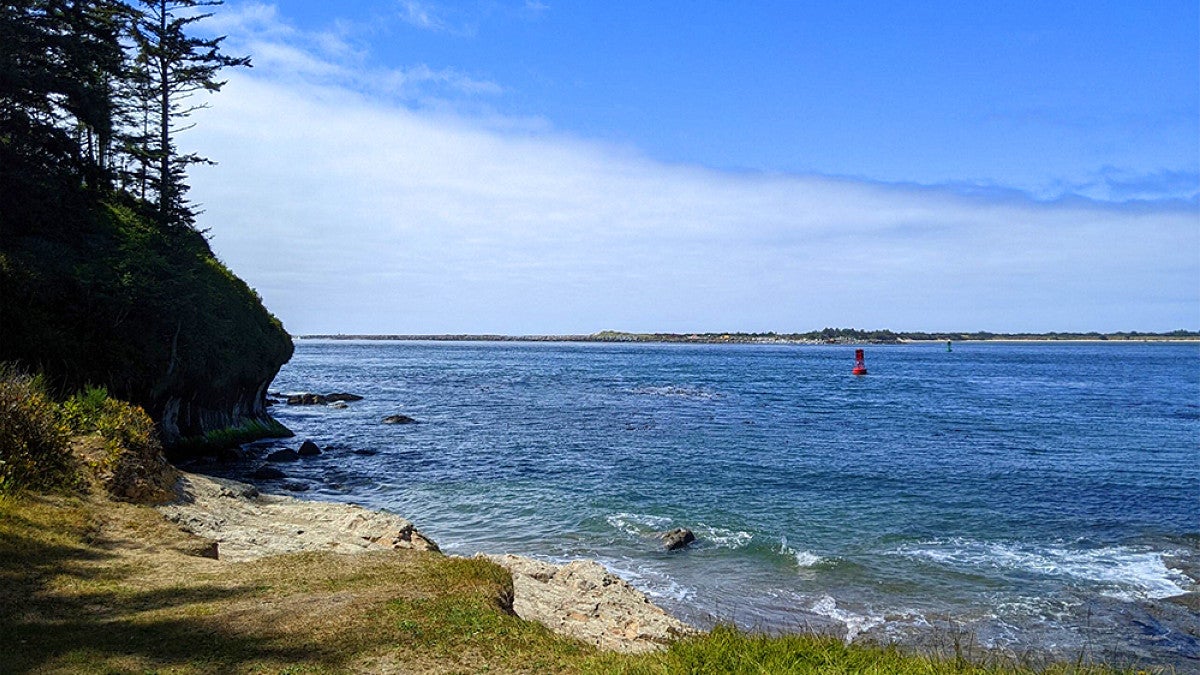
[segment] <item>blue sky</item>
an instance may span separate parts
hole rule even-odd
[[[236,73],[185,141],[222,163],[195,171],[192,181],[217,253],[251,283],[292,332],[590,332],[598,330],[807,330],[831,325],[919,330],[1163,330],[1200,327],[1200,17],[1196,2],[1046,3],[669,3],[439,2],[384,0],[376,2],[230,2],[206,23],[234,52],[250,54],[256,68]]]

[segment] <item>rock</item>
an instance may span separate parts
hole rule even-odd
[[[318,394],[308,393],[289,395],[286,400],[287,404],[292,405],[323,405],[329,402],[326,397]]]
[[[378,454],[378,450],[366,449],[357,449],[352,451],[353,454],[363,456],[374,456]]]
[[[200,540],[193,545],[180,549],[184,554],[199,557],[207,558],[216,560],[219,559],[219,546],[217,541],[207,540]]]
[[[680,549],[695,541],[695,535],[691,530],[683,528],[677,528],[662,534],[663,547],[667,550],[675,550]]]
[[[341,392],[343,393],[330,393],[325,396],[326,400],[332,402],[351,402],[363,400],[364,397],[353,394]]]
[[[300,455],[296,451],[286,448],[278,450],[267,455],[267,461],[276,462],[294,461],[298,460]]]
[[[282,485],[282,489],[292,492],[306,492],[310,487],[306,484],[298,482],[287,482]]]
[[[233,448],[226,448],[217,452],[216,457],[217,461],[224,463],[234,463],[242,461],[246,459],[246,453],[240,448],[235,447]]]
[[[371,511],[352,505],[302,500],[288,494],[261,494],[251,485],[230,480],[185,473],[179,480],[178,500],[156,508],[169,520],[197,537],[220,541],[220,559],[233,562],[304,551],[322,551],[342,554],[400,549],[436,550],[436,545],[413,527],[412,522],[393,514]]]
[[[373,545],[394,549],[411,549],[436,552],[440,551],[437,544],[417,530],[411,522],[403,518],[384,513],[361,510],[344,520],[344,528],[349,532],[357,534],[363,540]]]
[[[285,477],[284,473],[278,469],[268,465],[264,465],[259,467],[253,472],[250,475],[251,478],[257,480],[268,480],[281,479]]]
[[[582,640],[601,648],[628,653],[641,653],[662,649],[667,643],[697,631],[649,601],[647,597],[595,561],[577,560],[562,566],[513,555],[486,557],[510,571],[513,579],[512,611],[521,618],[542,623],[555,632]]]
[[[413,424],[417,423],[417,420],[406,415],[400,414],[395,414],[383,418],[382,422],[385,424]]]
[[[347,403],[340,401],[336,401],[329,404],[329,408],[340,409],[345,409],[349,407]]]
[[[322,454],[318,446],[310,440],[305,440],[299,448],[297,454],[302,457],[315,456]]]

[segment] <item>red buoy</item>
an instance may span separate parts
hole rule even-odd
[[[866,375],[868,371],[865,364],[864,350],[858,348],[855,352],[855,365],[852,371],[852,374],[857,376]]]

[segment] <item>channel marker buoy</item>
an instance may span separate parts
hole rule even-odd
[[[852,374],[858,376],[866,375],[868,371],[865,365],[864,349],[856,349],[855,354],[855,365],[852,371]]]

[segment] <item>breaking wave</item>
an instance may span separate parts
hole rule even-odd
[[[1188,593],[1194,582],[1181,573],[1168,567],[1161,552],[1118,546],[1089,549],[1072,549],[1061,547],[1037,547],[1015,544],[981,542],[957,538],[903,546],[893,552],[910,558],[930,561],[957,571],[972,572],[984,568],[1013,571],[1029,574],[1071,580],[1099,586],[1102,594],[1122,600],[1161,599]]]

